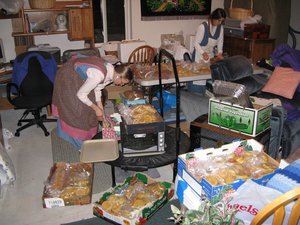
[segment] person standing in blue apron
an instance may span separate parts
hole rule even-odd
[[[223,59],[223,50],[224,30],[222,25],[226,17],[226,13],[224,9],[216,8],[210,15],[207,21],[204,22],[198,26],[194,42],[194,50],[192,56],[193,61],[197,62],[201,62],[202,59],[205,62],[209,62],[211,58],[215,57],[215,56],[219,59]],[[215,50],[216,47],[216,52]]]
[[[208,20],[200,24],[197,29],[194,42],[194,49],[192,53],[192,61],[199,63],[209,63],[215,56],[217,60],[223,59],[223,50],[224,30],[222,25],[226,17],[226,13],[224,9],[217,8],[210,14]],[[206,80],[199,81],[187,82],[188,91],[196,93],[204,94],[206,90]]]

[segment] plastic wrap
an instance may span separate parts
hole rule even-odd
[[[218,80],[213,81],[213,91],[216,97],[220,97],[225,100],[225,101],[240,105],[241,106],[249,108],[253,108],[249,95],[246,90],[246,86],[236,83]],[[222,96],[227,96],[224,98],[222,98]]]
[[[132,221],[138,221],[138,217],[142,216],[142,210],[149,207],[149,208],[154,207],[154,203],[157,203],[163,199],[168,193],[170,191],[168,186],[170,185],[165,182],[161,182],[150,179],[146,180],[140,179],[136,177],[130,177],[121,185],[119,185],[110,191],[105,193],[98,203],[96,202],[95,206],[99,212],[104,211],[101,215],[105,215],[109,214],[114,219],[120,218],[120,220],[124,221],[122,218],[128,219]]]
[[[92,164],[82,163],[73,163],[57,162],[52,168],[49,176],[45,184],[43,199],[47,201],[46,199],[57,198],[63,199],[65,205],[70,205],[89,204],[91,201],[92,188],[93,168]],[[51,207],[51,204],[48,205]],[[46,208],[47,204],[46,202]]]
[[[215,156],[210,157],[209,160],[202,160],[199,158],[192,158],[187,161],[187,169],[199,182],[204,177],[211,185],[215,186],[233,183],[235,179],[239,179],[246,180],[252,178],[257,179],[262,177],[267,174],[274,172],[274,170],[278,168],[278,165],[271,161],[269,157],[265,153],[251,150],[247,150],[247,146],[240,146],[232,153],[227,155]]]
[[[148,104],[141,104],[129,106],[125,106],[124,104],[120,104],[119,109],[119,111],[122,116],[125,120],[127,125],[128,124],[141,124],[145,123],[162,122],[163,120],[159,113],[157,111],[152,105]]]

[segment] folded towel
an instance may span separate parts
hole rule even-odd
[[[278,170],[274,176],[267,182],[266,186],[277,190],[283,193],[284,193],[293,189],[300,186],[300,159],[298,159],[283,169]]]

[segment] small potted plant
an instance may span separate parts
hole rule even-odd
[[[199,210],[186,210],[184,206],[181,210],[175,206],[171,204],[171,209],[174,217],[168,218],[176,224],[189,225],[244,225],[243,221],[235,217],[238,210],[233,207],[229,209],[228,204],[232,198],[232,189],[227,187],[223,188],[218,196],[211,201],[209,201],[205,195],[201,198],[202,203],[198,209]]]

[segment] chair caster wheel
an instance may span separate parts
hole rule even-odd
[[[17,131],[15,134],[16,137],[19,137],[20,135],[19,131],[18,133]]]
[[[45,136],[49,136],[50,133],[49,132],[45,132]]]

